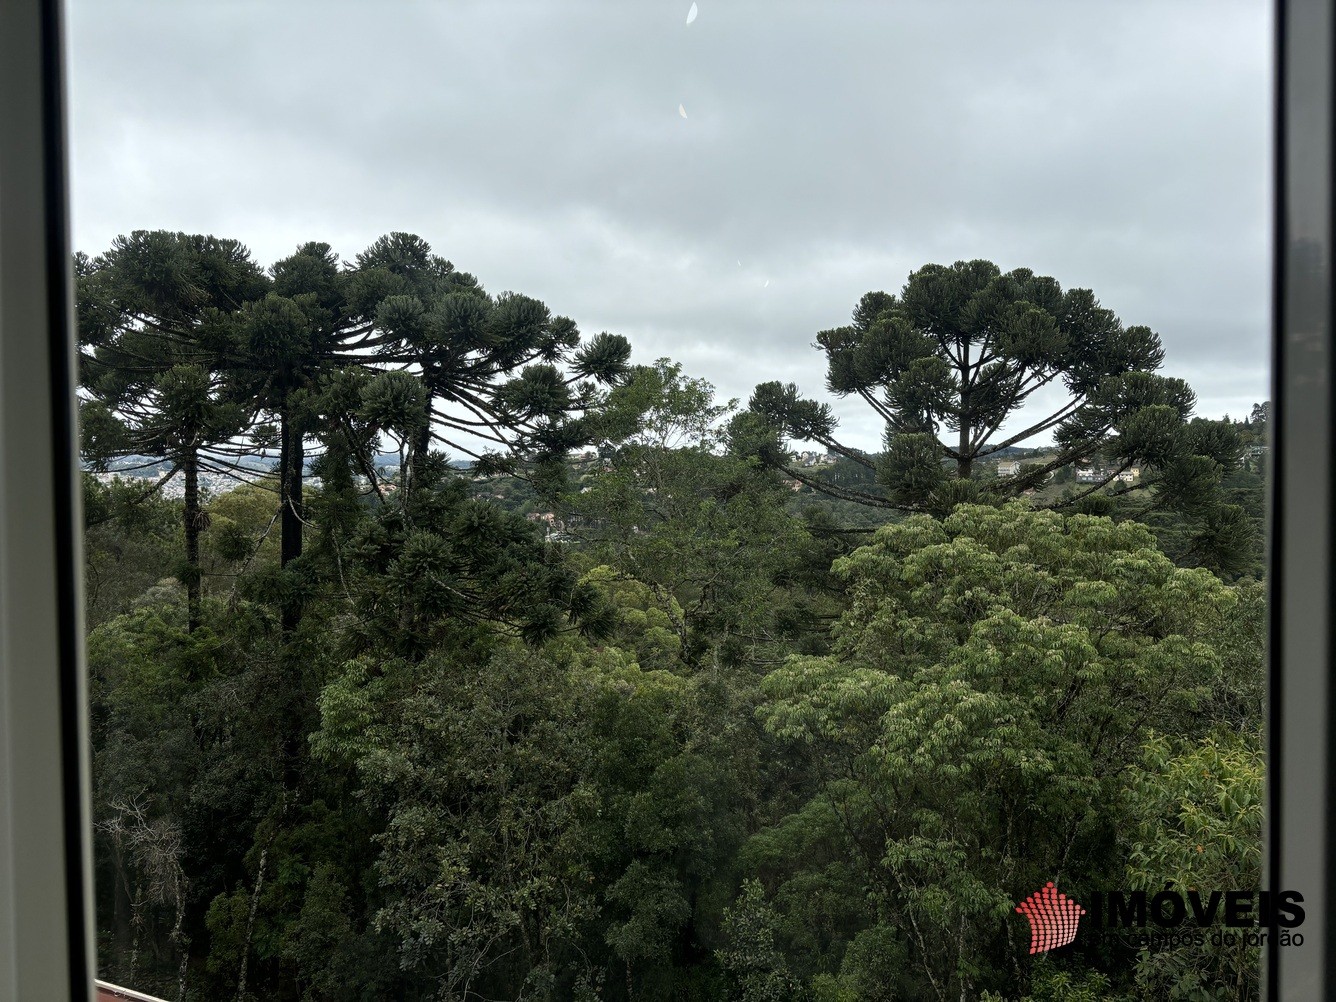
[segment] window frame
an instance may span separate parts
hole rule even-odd
[[[1267,792],[1263,887],[1296,890],[1304,895],[1303,947],[1268,948],[1264,953],[1264,997],[1275,999],[1322,998],[1335,991],[1336,929],[1328,910],[1334,900],[1332,859],[1336,838],[1330,780],[1336,773],[1335,688],[1329,682],[1333,645],[1333,474],[1333,375],[1332,366],[1333,294],[1331,268],[1333,228],[1333,57],[1336,17],[1333,0],[1279,0],[1275,9],[1274,203],[1271,467],[1268,543],[1269,633]],[[1274,942],[1279,929],[1272,927],[1268,939]]]
[[[89,747],[83,645],[81,520],[75,401],[75,339],[67,191],[62,9],[59,0],[5,0],[0,5],[0,999],[90,999],[95,968],[92,911]]]
[[[83,650],[81,519],[75,415],[75,349],[68,213],[62,14],[61,0],[5,0],[0,5],[0,997],[29,1000],[91,998],[94,971],[88,731]],[[1270,518],[1268,532],[1270,613],[1267,797],[1264,887],[1299,890],[1305,898],[1304,947],[1264,951],[1263,996],[1275,999],[1318,998],[1336,990],[1336,922],[1328,921],[1328,902],[1336,902],[1336,800],[1329,795],[1329,777],[1336,776],[1336,687],[1329,683],[1333,644],[1333,452],[1332,290],[1334,65],[1336,61],[1336,0],[1277,0],[1275,7],[1274,227]]]

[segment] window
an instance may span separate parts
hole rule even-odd
[[[1109,583],[1101,576],[1064,578],[1060,616],[956,609],[940,625],[885,581],[918,572],[978,596],[994,585],[927,560],[1045,524],[1026,515],[1065,495],[1097,518],[1147,487],[1169,496],[1215,440],[1200,426],[1187,454],[1156,446],[1149,412],[1113,439],[1089,425],[1022,452],[1000,441],[1043,420],[1042,393],[1006,420],[1020,390],[986,380],[964,337],[933,347],[935,304],[971,283],[1038,312],[1006,315],[1008,345],[1073,330],[1072,299],[1042,315],[1046,285],[974,265],[951,270],[951,251],[921,253],[910,282],[878,275],[853,318],[806,323],[822,354],[785,356],[757,340],[736,413],[697,374],[735,378],[706,348],[668,340],[648,321],[623,344],[589,335],[617,315],[592,286],[565,305],[579,257],[525,223],[553,203],[514,179],[581,180],[630,209],[662,198],[685,227],[708,225],[692,157],[667,144],[654,156],[678,175],[563,161],[549,141],[542,171],[483,154],[471,183],[512,190],[520,207],[489,231],[529,250],[509,297],[404,237],[266,256],[254,270],[233,245],[148,236],[122,244],[121,260],[80,260],[81,304],[126,312],[83,347],[99,364],[162,368],[138,395],[84,382],[85,432],[135,438],[138,461],[181,479],[184,500],[151,512],[118,486],[90,497],[150,519],[147,531],[184,547],[170,584],[148,583],[121,634],[93,631],[94,732],[105,778],[97,804],[98,876],[124,878],[98,918],[104,941],[146,929],[152,988],[336,995],[351,977],[383,977],[366,991],[515,994],[546,979],[553,997],[639,997],[668,982],[716,998],[731,992],[1008,991],[1067,970],[1092,988],[1119,973],[1082,943],[1058,948],[1031,916],[1086,905],[1085,933],[1146,890],[1073,865],[1041,831],[1005,865],[1057,875],[1059,887],[1012,888],[991,866],[994,844],[973,834],[965,796],[934,800],[961,768],[1026,770],[993,733],[1056,757],[1073,753],[984,679],[998,650],[1019,679],[1044,677],[1025,644],[1054,653],[1083,624],[1077,601]],[[76,606],[66,371],[57,104],[12,101],[53,82],[52,4],[6,9],[6,82],[7,145],[0,185],[3,570],[6,852],[0,890],[25,920],[0,928],[17,998],[85,954]],[[1316,4],[1281,6],[1275,379],[1269,434],[1239,445],[1238,469],[1272,476],[1270,771],[1264,888],[1303,894],[1305,944],[1269,950],[1270,997],[1309,997],[1325,986],[1327,663],[1329,552],[1327,357],[1331,10]],[[1182,637],[1227,660],[1233,640],[1193,636],[1188,625],[1230,604],[1242,561],[1221,508],[1203,541],[1143,512],[1158,549],[1214,570],[1127,641],[1154,653],[1117,663],[1128,679],[1151,659],[1201,699],[1246,715],[1256,691],[1212,689],[1208,656],[1173,658]],[[742,37],[762,38],[801,68],[816,49],[779,29],[792,10],[759,27],[692,3],[668,52],[624,49],[683,91],[666,117],[705,140],[722,126],[722,56]],[[1190,773],[1255,777],[1255,748],[1139,742],[1136,758],[1099,766],[1140,771],[1147,832],[1191,796]],[[708,309],[785,328],[785,311],[755,297],[830,284],[842,250],[828,244],[820,266],[763,273],[734,255],[735,292]],[[104,738],[133,682],[141,709],[186,707],[161,723],[173,754],[153,758],[148,728],[109,765]],[[181,314],[124,304],[183,261],[206,271],[217,295]],[[595,136],[628,97],[608,68],[595,100],[565,104]],[[209,760],[186,777],[208,806],[165,809],[153,768],[191,769],[194,754]],[[209,482],[252,462],[280,464],[248,492]],[[1072,391],[1098,397],[1099,361],[1071,352]],[[596,252],[628,243],[575,215],[564,223]],[[1121,329],[1131,371],[1151,371],[1157,345]],[[900,749],[885,710],[938,723]],[[1167,837],[1157,858],[1126,862],[1158,880],[1185,842]],[[181,400],[207,403],[184,434],[160,421]],[[648,269],[627,300],[666,299],[662,269]],[[320,349],[306,370],[272,347],[286,337]],[[903,787],[922,766],[937,786],[883,798],[875,778]],[[51,316],[53,365],[21,333]],[[1050,763],[1075,798],[1098,771]],[[41,870],[71,891],[53,908],[31,884]],[[1100,715],[1079,684],[1051,710]],[[1003,923],[979,918],[1004,888],[1019,912]],[[245,616],[269,647],[229,635],[223,616]],[[577,51],[557,46],[525,63],[536,77]],[[677,288],[720,271],[682,256]],[[199,356],[153,356],[148,328]],[[32,470],[19,450],[34,438],[58,443]],[[937,961],[1008,957],[1016,973]],[[811,122],[796,86],[775,113]],[[883,378],[910,356],[926,361],[909,382]],[[980,91],[981,116],[1001,115],[1007,94]],[[1127,713],[1164,712],[1152,683]],[[1015,819],[1068,818],[1061,798]],[[506,38],[479,30],[496,62],[507,64]],[[910,803],[916,820],[894,825],[879,814]],[[481,463],[467,479],[432,455]],[[1067,844],[1076,856],[1098,856],[1088,832]],[[458,919],[466,902],[491,902],[474,924]],[[449,352],[473,331],[469,368]],[[37,259],[48,285],[26,279],[21,262]],[[753,180],[785,194],[781,169]],[[947,943],[945,914],[970,931]],[[394,113],[361,120],[395,133]],[[627,182],[663,176],[666,192]],[[976,377],[994,400],[968,395]]]

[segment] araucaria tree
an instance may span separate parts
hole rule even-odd
[[[265,278],[245,247],[235,241],[173,233],[139,231],[118,239],[108,253],[93,261],[81,255],[76,259],[81,354],[81,413],[85,459],[104,462],[119,453],[166,458],[172,465],[166,480],[179,473],[183,480],[183,530],[185,554],[177,575],[187,589],[191,630],[200,620],[199,536],[207,523],[199,486],[199,473],[228,462],[217,450],[244,429],[245,409],[223,398],[221,371],[226,367],[226,354],[216,337],[217,319],[265,290]]]
[[[623,337],[602,332],[582,345],[579,329],[572,319],[554,315],[542,301],[512,291],[489,296],[471,275],[457,271],[418,237],[399,233],[381,238],[357,258],[351,273],[350,309],[375,327],[362,346],[375,350],[379,364],[410,367],[425,389],[426,408],[406,442],[410,466],[421,462],[433,443],[493,465],[515,460],[546,460],[588,441],[579,417],[598,399],[597,385],[615,382],[625,376],[631,347]],[[394,396],[383,383],[373,393],[376,407],[389,405]]]
[[[946,266],[930,264],[912,273],[898,296],[872,291],[860,300],[849,325],[820,332],[816,342],[827,358],[827,387],[840,397],[859,397],[885,421],[885,452],[878,458],[841,444],[835,437],[837,422],[828,406],[800,398],[796,386],[771,382],[758,386],[750,403],[784,439],[814,441],[876,473],[882,492],[829,483],[786,462],[782,450],[770,450],[770,461],[817,490],[867,505],[939,514],[964,501],[1003,500],[1044,484],[1053,472],[1098,454],[1108,461],[1095,481],[1059,501],[1067,506],[1112,485],[1111,494],[1128,494],[1161,484],[1155,503],[1219,522],[1229,514],[1212,508],[1212,486],[1237,460],[1238,442],[1212,424],[1188,423],[1196,399],[1185,381],[1155,375],[1165,356],[1158,335],[1145,326],[1126,326],[1087,289],[1063,289],[1056,280],[1020,268],[1005,274],[992,262],[978,260]],[[1024,466],[1016,475],[980,480],[980,462],[1017,445],[1056,442],[1047,460]],[[1035,410],[1039,391],[1061,385],[1067,392],[1058,406]],[[1135,466],[1147,471],[1136,484],[1124,487],[1116,477]]]
[[[117,239],[106,255],[77,261],[88,453],[106,456],[128,452],[168,456],[184,469],[187,482],[187,562],[196,565],[191,534],[204,519],[194,485],[197,470],[235,471],[239,454],[278,452],[279,523],[283,567],[301,558],[307,523],[302,478],[312,451],[333,457],[323,470],[342,483],[352,467],[377,487],[370,454],[386,433],[404,447],[404,486],[419,484],[434,441],[461,453],[507,461],[550,460],[588,439],[580,417],[599,397],[598,385],[622,378],[631,351],[624,338],[603,333],[583,345],[574,321],[553,315],[541,301],[509,292],[494,297],[416,236],[399,232],[380,238],[346,267],[326,243],[307,243],[263,273],[238,242],[163,231],[138,231]],[[300,608],[288,601],[283,622],[295,627]]]

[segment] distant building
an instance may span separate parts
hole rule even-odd
[[[1100,477],[1098,473],[1093,467],[1087,466],[1078,466],[1075,471],[1077,483],[1095,483],[1099,481]]]
[[[1000,477],[1007,477],[1019,475],[1021,464],[1019,461],[1009,460],[1000,460],[997,466],[997,472]]]

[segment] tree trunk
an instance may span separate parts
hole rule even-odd
[[[186,995],[186,986],[189,963],[189,938],[183,933],[183,925],[185,910],[185,890],[178,886],[175,905],[175,922],[170,938],[179,955],[177,993],[176,1002],[184,1002]]]
[[[400,488],[406,491],[412,486],[416,486],[420,479],[419,474],[423,462],[429,453],[431,444],[431,432],[429,418],[428,423],[414,433],[410,454],[408,470],[400,470],[401,478]]]
[[[302,505],[304,450],[302,434],[291,421],[285,404],[281,415],[280,492],[281,514],[281,566],[286,567],[302,554],[303,509]],[[282,624],[284,631],[294,631],[300,619],[300,607],[290,602],[282,611]]]
[[[970,357],[968,340],[964,340],[960,348],[962,365],[960,387],[959,435],[957,467],[959,479],[969,480],[972,473],[972,456],[970,448],[970,440],[972,432],[972,424],[970,420]]]
[[[302,435],[294,426],[285,410],[281,419],[280,494],[282,506],[281,535],[281,562],[284,567],[302,554],[302,511],[304,447]]]
[[[262,850],[259,861],[257,876],[251,899],[243,946],[239,973],[237,998],[238,1002],[245,1002],[249,955],[251,948],[254,924],[264,880],[267,860],[267,847]]]
[[[413,445],[414,461],[420,461],[427,456],[430,450],[431,442],[431,430],[429,424],[423,426],[415,432]]]
[[[133,947],[133,899],[119,838],[113,836],[110,840],[113,877],[113,944],[114,970],[120,971],[119,965],[131,954]]]
[[[201,572],[199,554],[199,544],[202,525],[202,516],[200,507],[198,477],[198,449],[191,448],[186,454],[183,464],[184,474],[184,527],[187,574],[186,583],[188,611],[188,632],[194,632],[201,625]]]

